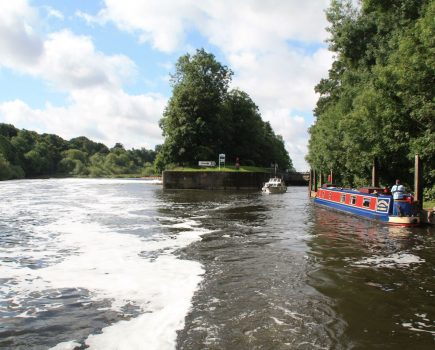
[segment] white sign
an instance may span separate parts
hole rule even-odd
[[[219,171],[221,166],[222,164],[225,168],[225,154],[219,154]]]
[[[199,161],[198,164],[198,166],[208,167],[212,167],[216,166],[216,162],[214,161]]]

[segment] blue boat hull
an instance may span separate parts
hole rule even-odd
[[[338,203],[333,202],[319,198],[315,198],[314,201],[316,204],[331,208],[338,211],[366,218],[372,220],[384,222],[389,222],[389,213],[382,214],[384,213],[379,213],[368,211],[364,209],[356,207],[351,207]]]

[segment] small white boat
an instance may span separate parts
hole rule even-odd
[[[283,180],[279,178],[275,177],[276,178],[270,178],[268,182],[266,182],[262,188],[262,192],[270,194],[280,193],[284,193],[288,190]]]

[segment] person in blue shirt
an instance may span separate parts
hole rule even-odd
[[[392,187],[391,192],[393,196],[393,199],[399,199],[399,200],[404,198],[405,187],[404,186],[400,184],[400,180],[398,178],[396,181],[396,184]]]
[[[394,202],[393,211],[393,215],[399,216],[403,216],[403,212],[402,203],[398,202],[395,201],[398,200],[402,200],[404,197],[405,188],[404,186],[400,184],[400,180],[398,178],[395,185],[391,188],[391,192],[393,196]]]

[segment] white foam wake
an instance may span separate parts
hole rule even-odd
[[[425,260],[417,256],[412,254],[399,252],[400,253],[395,253],[388,256],[380,256],[376,255],[371,257],[364,258],[359,261],[353,263],[354,266],[367,267],[391,268],[402,267],[408,267],[413,264],[417,264],[424,263]]]
[[[141,207],[141,198],[133,200],[107,195],[104,201],[93,200],[81,206],[77,205],[78,197],[69,191],[78,191],[77,184],[92,192],[86,185],[96,182],[75,180],[73,188],[67,186],[62,193],[63,198],[73,196],[74,205],[63,211],[48,207],[44,208],[51,210],[51,218],[58,218],[45,225],[34,226],[30,223],[25,229],[31,236],[31,241],[28,245],[2,249],[0,255],[2,277],[7,278],[8,282],[0,286],[0,295],[4,300],[18,305],[36,293],[67,288],[81,288],[89,291],[91,300],[98,301],[109,300],[111,309],[121,313],[124,306],[132,305],[140,309],[140,316],[127,320],[120,321],[101,330],[101,334],[90,335],[85,342],[92,349],[174,349],[176,340],[176,331],[183,327],[185,317],[191,305],[191,299],[202,277],[203,269],[199,263],[178,258],[174,253],[178,249],[184,247],[198,239],[205,231],[195,220],[178,218],[172,220],[174,227],[183,231],[169,237],[162,232],[146,238],[124,232],[125,227],[119,230],[88,219],[96,214],[108,214],[119,215],[119,202],[123,203],[126,213],[130,207],[136,210]],[[46,266],[34,269],[16,263],[21,257],[47,261]],[[70,349],[78,344],[74,341],[59,344],[54,349]],[[14,209],[18,212],[19,208],[9,208],[9,214],[14,215]],[[30,215],[38,215],[38,207]],[[72,181],[68,180],[61,183],[67,185]],[[127,182],[110,180],[118,184]],[[30,315],[23,312],[22,318]],[[6,260],[6,256],[16,258]],[[153,255],[153,259],[145,258]]]

